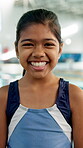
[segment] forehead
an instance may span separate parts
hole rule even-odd
[[[51,31],[48,25],[46,24],[47,25],[39,24],[33,24],[28,26],[21,32],[20,36],[20,40],[21,40],[25,38],[30,38],[35,39],[38,38],[36,39],[50,38],[50,37],[56,39],[56,38],[52,32]]]

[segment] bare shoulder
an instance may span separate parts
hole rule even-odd
[[[81,102],[83,106],[83,90],[77,86],[72,84],[70,84],[69,87],[69,91],[70,101],[71,109],[77,108],[76,107],[77,104],[81,105]],[[80,106],[79,105],[79,107],[80,107]]]
[[[0,108],[5,107],[6,107],[7,102],[8,90],[9,86],[7,85],[8,86],[4,86],[0,88]]]
[[[73,133],[74,147],[77,148],[83,148],[83,90],[78,87],[74,85],[70,84],[69,89],[70,101],[70,105],[72,113],[72,123]]]
[[[5,86],[1,88],[0,89],[0,135],[1,133],[0,140],[0,144],[1,148],[5,148],[6,147],[7,137],[7,130],[8,132],[7,125],[7,119],[6,112],[7,100],[8,90],[9,86]]]

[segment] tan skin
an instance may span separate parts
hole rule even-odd
[[[18,47],[16,47],[16,53],[19,58],[21,65],[28,71],[23,78],[19,80],[19,81],[20,103],[24,106],[35,109],[47,108],[50,107],[54,105],[56,101],[59,84],[59,78],[52,74],[52,70],[56,65],[58,61],[58,59],[62,52],[62,47],[63,45],[59,43],[57,39],[50,30],[48,26],[46,25],[39,24],[35,24],[28,27],[23,31],[21,32],[20,39],[18,43]],[[71,84],[69,85],[70,105],[72,113],[72,117],[73,135],[74,142],[75,144],[75,148],[83,148],[83,91],[79,88],[76,86]],[[7,136],[7,131],[6,112],[7,99],[8,91],[8,86],[7,86],[0,88],[0,148],[5,148]],[[47,62],[40,70],[36,69],[35,68],[35,67],[31,65],[31,62],[41,62]]]

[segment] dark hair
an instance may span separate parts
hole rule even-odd
[[[18,42],[20,38],[20,33],[28,26],[34,24],[41,24],[39,23],[46,25],[44,24],[48,24],[49,27],[51,31],[56,37],[58,39],[59,43],[62,43],[61,34],[61,29],[57,16],[54,12],[48,10],[42,9],[37,9],[35,10],[29,11],[23,14],[23,15],[20,19],[17,25],[16,35],[16,39],[15,46],[19,45],[18,44]]]
[[[27,70],[23,69],[23,73],[22,76],[24,76],[26,71]]]

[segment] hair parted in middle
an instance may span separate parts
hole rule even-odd
[[[25,13],[23,15],[18,22],[16,30],[16,37],[15,46],[19,45],[18,44],[18,42],[20,38],[20,33],[27,27],[33,24],[41,24],[46,25],[46,23],[49,27],[51,32],[55,35],[59,42],[60,43],[62,43],[61,34],[61,29],[58,19],[57,15],[53,12],[45,9],[35,9],[37,10],[32,10]]]
[[[58,19],[57,15],[53,12],[45,9],[37,9],[29,11],[25,13],[24,13],[20,19],[19,19],[16,30],[16,37],[15,46],[17,51],[18,49],[18,40],[19,42],[21,32],[27,28],[29,26],[35,24],[39,24],[48,25],[48,28],[49,26],[51,32],[54,34],[57,39],[58,39],[60,45],[62,42],[63,42],[61,36],[61,29]],[[23,75],[24,75],[26,71],[25,72],[25,68],[23,71]]]

